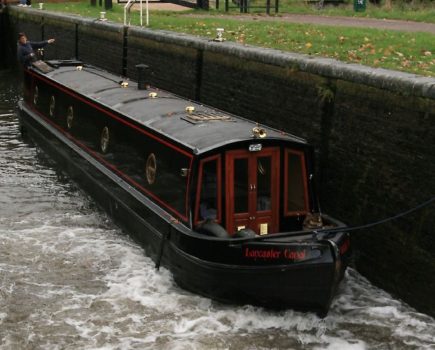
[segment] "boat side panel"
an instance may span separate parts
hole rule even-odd
[[[104,109],[95,109],[94,106],[63,91],[43,80],[35,80],[33,88],[29,86],[26,101],[38,112],[52,124],[56,125],[64,134],[106,166],[146,194],[160,205],[185,222],[188,222],[188,214],[189,199],[187,191],[190,180],[189,176],[182,176],[182,169],[190,170],[193,160],[193,156],[185,151],[179,152],[154,138],[149,137],[138,129],[109,116]],[[107,128],[109,136],[107,149],[104,153],[101,148],[102,131]],[[154,173],[154,178],[149,178],[147,164],[151,158],[155,158],[151,169]],[[32,91],[38,90],[37,104],[31,99]],[[55,103],[52,115],[50,115],[50,108],[54,98]],[[186,175],[190,174],[187,170]]]
[[[163,211],[159,214],[152,210],[147,205],[133,197],[105,174],[99,171],[94,164],[85,160],[81,155],[65,146],[66,145],[38,122],[21,111],[21,121],[22,127],[26,134],[30,136],[54,159],[61,169],[65,171],[88,193],[92,196],[95,200],[121,227],[126,229],[147,251],[151,258],[156,259],[162,237],[162,233],[169,229],[169,222],[165,218]]]

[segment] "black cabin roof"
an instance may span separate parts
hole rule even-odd
[[[121,87],[122,78],[97,68],[84,65],[80,71],[76,65],[64,66],[60,65],[44,75],[52,80],[96,101],[158,133],[162,134],[191,149],[194,153],[199,154],[226,144],[247,140],[253,140],[252,129],[257,125],[256,123],[186,99],[159,89],[151,87],[145,90],[138,90],[137,83],[127,80],[128,87]],[[267,137],[261,140],[274,139],[285,140],[302,144],[307,143],[304,139],[261,125],[267,133]],[[186,110],[188,106],[193,106],[195,110],[189,114]],[[151,92],[158,95],[154,98],[150,97]]]

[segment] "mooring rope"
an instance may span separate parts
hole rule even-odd
[[[350,232],[369,228],[389,222],[400,218],[410,214],[429,205],[435,201],[435,196],[425,201],[410,209],[395,215],[370,223],[357,226],[346,226],[334,228],[324,228],[309,230],[303,230],[291,232],[279,233],[271,235],[266,235],[254,237],[240,238],[236,238],[232,240],[242,242],[255,241],[259,241],[277,238],[282,238],[301,235],[309,233],[316,235],[322,233],[328,234],[332,234],[340,232]]]
[[[379,225],[395,220],[410,214],[429,205],[435,201],[435,196],[425,201],[410,209],[400,213],[380,220],[370,223],[362,225],[350,227],[337,228],[327,229],[323,229],[316,231],[312,232],[329,232],[331,233],[345,231],[347,232],[370,228]]]

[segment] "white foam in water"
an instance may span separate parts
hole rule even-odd
[[[16,121],[0,119],[0,349],[97,349],[101,350],[136,349],[182,350],[189,349],[330,349],[433,349],[435,342],[435,320],[412,309],[374,286],[352,269],[347,272],[327,317],[323,320],[311,313],[301,313],[290,310],[277,312],[257,307],[224,305],[185,291],[175,285],[169,271],[163,268],[156,272],[154,261],[145,256],[143,249],[117,229],[104,214],[96,210],[91,200],[64,179],[58,179],[57,172],[36,160],[36,150],[20,141]]]
[[[25,286],[28,299],[39,299],[25,324],[16,321],[15,328],[25,327],[32,330],[28,335],[30,344],[44,344],[61,348],[68,343],[64,339],[71,337],[80,348],[96,349],[143,348],[180,349],[233,348],[242,349],[294,348],[315,349],[369,349],[391,340],[398,347],[411,345],[423,348],[433,342],[433,331],[435,327],[432,319],[417,313],[372,286],[353,270],[347,274],[338,297],[334,303],[329,316],[323,320],[310,313],[300,313],[292,311],[274,312],[251,306],[237,307],[222,305],[181,290],[173,283],[170,273],[164,268],[157,272],[152,261],[144,255],[143,250],[114,229],[103,229],[93,226],[73,226],[80,221],[80,214],[71,215],[71,223],[63,221],[64,226],[54,226],[55,218],[41,218],[41,226],[32,229],[16,230],[12,233],[2,232],[7,244],[22,252],[21,257],[16,253],[17,261],[31,262],[23,265],[10,263],[9,268],[24,279],[20,282]],[[367,339],[366,330],[375,331],[379,326],[385,334]],[[22,344],[0,331],[9,344]],[[9,313],[1,311],[0,323],[4,323]],[[62,339],[52,333],[57,329],[61,329]],[[5,293],[11,295],[10,284]],[[40,327],[45,333],[43,338],[39,331]]]

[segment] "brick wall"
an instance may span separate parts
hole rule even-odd
[[[231,42],[217,43],[186,35],[123,26],[27,9],[14,8],[9,11],[9,38],[19,31],[26,31],[32,39],[56,37],[57,43],[47,48],[47,56],[67,58],[73,53],[80,59],[116,73],[123,73],[132,79],[137,79],[135,64],[144,63],[151,67],[150,84],[284,130],[306,138],[315,146],[319,175],[317,179],[321,194],[321,202],[324,211],[352,225],[358,225],[378,220],[406,210],[435,195],[435,79],[339,62],[332,60],[239,45]],[[352,234],[357,268],[374,282],[426,313],[435,315],[435,239],[434,204],[403,219]],[[11,38],[10,45],[16,45]]]

